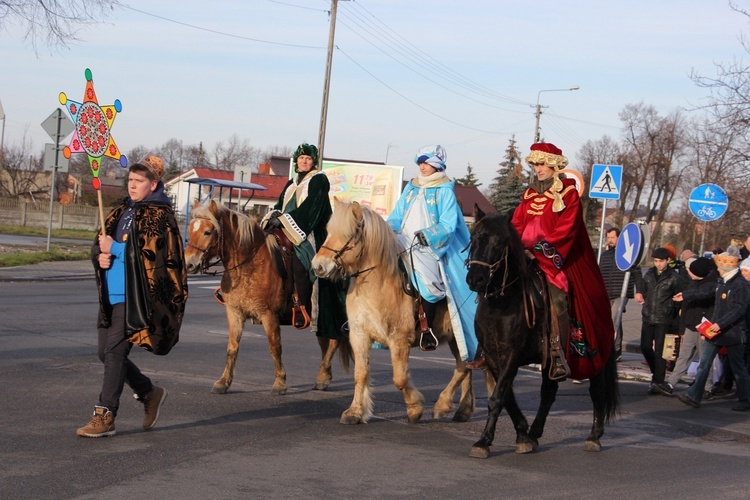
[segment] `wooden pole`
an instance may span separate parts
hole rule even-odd
[[[101,189],[97,190],[98,203],[99,215],[100,219],[101,235],[104,236],[105,234],[104,216],[103,211],[103,201],[102,196]]]

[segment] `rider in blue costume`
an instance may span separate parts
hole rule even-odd
[[[435,304],[445,298],[447,303],[454,334],[463,360],[473,360],[478,346],[474,329],[474,319],[476,311],[476,294],[469,290],[466,280],[467,270],[465,264],[468,255],[466,249],[470,235],[454,192],[454,183],[446,176],[446,154],[441,145],[422,147],[415,156],[415,163],[419,166],[420,175],[412,179],[402,193],[387,221],[391,228],[396,232],[400,243],[411,255],[406,258],[413,267],[410,274],[412,283],[420,293],[428,325],[431,327],[435,314]],[[425,350],[435,349],[437,341],[430,335],[422,338],[420,345]]]

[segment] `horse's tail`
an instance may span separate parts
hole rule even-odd
[[[616,356],[613,351],[609,357],[602,372],[604,387],[604,418],[606,423],[612,422],[619,413],[620,401]]]
[[[341,363],[344,370],[348,373],[350,368],[350,363],[354,361],[354,355],[352,347],[349,338],[349,330],[345,328],[339,341],[338,352]]]

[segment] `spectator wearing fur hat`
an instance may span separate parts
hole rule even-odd
[[[679,355],[674,368],[667,380],[671,390],[676,387],[682,376],[686,374],[696,353],[700,359],[703,349],[704,338],[697,332],[697,326],[704,317],[711,320],[715,301],[712,293],[709,297],[701,299],[687,300],[682,301],[680,328],[679,334],[681,335]],[[685,268],[690,278],[690,282],[685,287],[685,291],[692,290],[709,290],[713,293],[716,286],[717,275],[712,262],[704,257],[696,258],[692,257],[685,260]],[[711,391],[710,376],[705,383],[705,391]]]
[[[747,309],[750,302],[750,289],[739,269],[739,249],[733,244],[726,251],[714,257],[720,277],[714,295],[714,312],[711,325],[708,330],[707,334],[716,336],[706,340],[694,383],[690,389],[678,397],[680,401],[695,408],[700,408],[703,393],[703,389],[708,377],[709,369],[720,348],[726,347],[729,361],[737,381],[737,393],[739,401],[732,409],[736,411],[750,411],[750,377],[744,359],[747,326],[746,319]],[[708,290],[690,290],[675,296],[675,300],[688,300],[710,296],[712,291]]]
[[[658,248],[653,251],[652,255],[654,266],[648,269],[644,276],[641,285],[642,289],[637,289],[641,296],[636,295],[636,301],[642,303],[642,325],[640,343],[641,350],[653,376],[648,391],[648,395],[671,395],[673,389],[665,382],[666,362],[662,356],[665,337],[678,314],[678,306],[671,298],[682,290],[681,282],[677,273],[668,267],[670,252],[664,248]]]

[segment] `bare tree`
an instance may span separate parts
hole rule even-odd
[[[4,147],[4,151],[0,159],[0,192],[2,196],[11,197],[18,196],[29,192],[34,193],[49,189],[49,184],[42,170],[42,152],[34,157],[32,150],[33,146],[27,135],[27,131],[24,131],[21,142]]]
[[[36,51],[37,43],[41,42],[50,47],[66,47],[71,42],[77,40],[78,33],[85,26],[99,21],[107,11],[119,5],[117,0],[0,0],[0,31],[10,25],[20,25],[25,31],[24,38],[29,41]]]
[[[165,167],[169,170],[178,171],[182,171],[183,146],[181,141],[175,138],[172,138],[165,142],[161,147],[157,148],[156,153],[159,156],[165,161]]]
[[[250,145],[249,139],[240,139],[238,135],[234,134],[227,140],[226,144],[222,142],[217,142],[214,149],[215,165],[217,169],[226,170],[232,170],[237,166],[249,166],[256,162],[259,156],[259,152]]]

